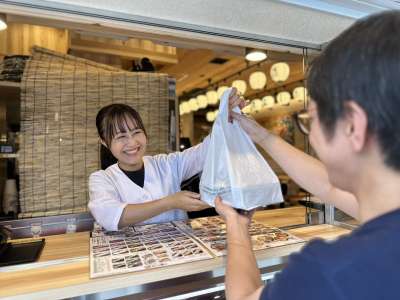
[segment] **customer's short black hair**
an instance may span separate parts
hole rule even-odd
[[[307,85],[310,96],[316,103],[318,110],[318,115],[324,131],[330,138],[333,134],[337,120],[343,117],[345,113],[345,102],[352,100],[362,107],[367,114],[368,122],[368,134],[376,137],[385,158],[385,163],[400,171],[400,81],[400,42],[400,11],[392,10],[367,17],[358,21],[329,43],[319,56],[312,62],[308,75]]]

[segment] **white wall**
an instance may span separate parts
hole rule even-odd
[[[297,42],[319,45],[331,39],[351,24],[354,19],[278,1],[264,0],[58,0],[46,1],[34,0],[32,1],[18,1],[27,4],[61,7],[75,10],[80,9],[103,14],[109,14],[114,16],[123,15],[158,19],[176,23],[186,23],[200,27],[205,26],[220,29],[260,35],[269,37]],[[4,6],[0,3],[0,12]]]

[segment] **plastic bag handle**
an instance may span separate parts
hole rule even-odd
[[[228,122],[228,118],[229,100],[229,96],[232,90],[232,88],[228,88],[223,94],[220,100],[219,111],[216,122],[217,121],[222,122]],[[238,113],[242,112],[241,111],[239,107],[234,107],[233,110],[234,112]]]

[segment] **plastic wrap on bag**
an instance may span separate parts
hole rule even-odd
[[[223,201],[238,209],[250,210],[258,207],[281,202],[283,201],[279,180],[266,161],[259,152],[250,138],[247,134],[240,126],[237,121],[228,122],[228,107],[229,95],[232,89],[227,89],[221,98],[218,116],[213,126],[205,163],[200,183],[200,191],[202,200],[213,206],[216,196],[219,195]],[[234,108],[236,112],[240,112],[238,108]]]

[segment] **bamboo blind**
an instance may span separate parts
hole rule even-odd
[[[148,135],[148,154],[154,154],[168,151],[169,119],[168,101],[171,96],[168,86],[168,75],[148,73],[131,73],[83,59],[61,54],[34,46],[32,58],[27,64],[22,81],[21,98],[21,129],[22,137],[19,166],[20,178],[20,218],[83,212],[87,210],[88,194],[87,181],[90,174],[99,169],[99,142],[95,125],[95,117],[100,108],[111,103],[126,103],[137,109],[143,119]]]

